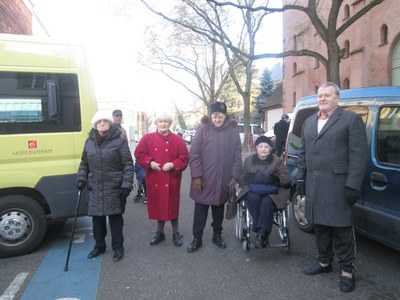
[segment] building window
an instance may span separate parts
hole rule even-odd
[[[340,88],[345,89],[349,89],[350,87],[350,83],[348,78],[346,78],[343,80],[342,87]]]
[[[345,20],[349,18],[350,16],[350,7],[349,5],[345,5],[344,8],[344,17],[343,19]]]
[[[295,50],[296,52],[297,48],[297,37],[295,34],[293,37],[293,50]]]
[[[386,45],[388,42],[388,28],[386,24],[383,24],[380,31],[380,44],[382,45]]]
[[[319,63],[320,63],[318,59],[316,58],[315,57],[314,65],[314,69],[318,69],[319,67]]]
[[[298,71],[297,70],[297,63],[293,63],[293,76],[297,76],[296,75]]]
[[[343,58],[348,58],[350,53],[350,43],[347,39],[344,44],[344,50],[343,48],[344,53],[343,54]]]
[[[315,86],[314,90],[316,95],[317,93],[318,95],[318,92],[319,86]]]
[[[293,94],[292,104],[293,102],[293,107],[297,106],[296,105],[296,96],[297,98],[296,93],[295,91]]]

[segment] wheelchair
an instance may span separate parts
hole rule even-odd
[[[269,243],[267,248],[284,248],[288,251],[290,246],[289,229],[289,212],[290,206],[288,201],[285,208],[277,209],[274,213],[274,217],[272,231],[269,236]],[[247,200],[244,198],[243,200],[237,203],[236,224],[236,235],[239,239],[242,244],[242,248],[246,253],[250,248],[254,248],[254,244],[251,241],[252,223],[252,219],[249,211],[247,207]],[[274,230],[275,226],[277,229],[278,243],[274,243],[277,239],[273,236],[276,235],[276,230]]]

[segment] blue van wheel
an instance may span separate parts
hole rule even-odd
[[[294,194],[292,198],[292,211],[295,222],[298,228],[299,228],[303,231],[308,233],[313,232],[313,227],[311,223],[305,218],[305,196],[297,195],[299,194],[295,193]]]

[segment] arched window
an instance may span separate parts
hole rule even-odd
[[[293,37],[293,50],[297,50],[297,37],[295,34]]]
[[[297,106],[296,105],[296,96],[297,98],[296,93],[295,91],[293,94],[293,100],[292,104],[293,102],[293,107]]]
[[[386,24],[384,24],[381,26],[380,35],[380,41],[381,45],[384,45],[388,43],[388,28]]]
[[[318,92],[319,86],[315,86],[315,94],[319,93]]]
[[[319,68],[319,63],[320,63],[318,59],[316,58],[315,57],[314,68],[315,69]]]
[[[350,7],[348,4],[344,6],[344,17],[343,19],[345,20],[349,18],[350,16]]]
[[[293,76],[296,76],[297,72],[297,63],[294,62],[293,65]]]
[[[341,89],[349,89],[350,87],[350,83],[348,78],[345,78],[343,81]]]
[[[347,39],[344,44],[344,51],[343,58],[345,58],[349,57],[350,51],[350,43]]]

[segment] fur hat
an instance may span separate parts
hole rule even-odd
[[[227,115],[227,107],[225,103],[223,102],[216,101],[210,104],[210,115],[216,112],[222,113],[226,115]]]
[[[271,139],[263,135],[262,135],[256,139],[255,144],[256,148],[260,143],[268,143],[272,149],[273,147]]]
[[[105,120],[111,123],[111,126],[114,122],[113,119],[110,113],[102,111],[98,111],[93,117],[91,122],[94,129],[96,129],[96,125],[99,121],[104,120]]]

